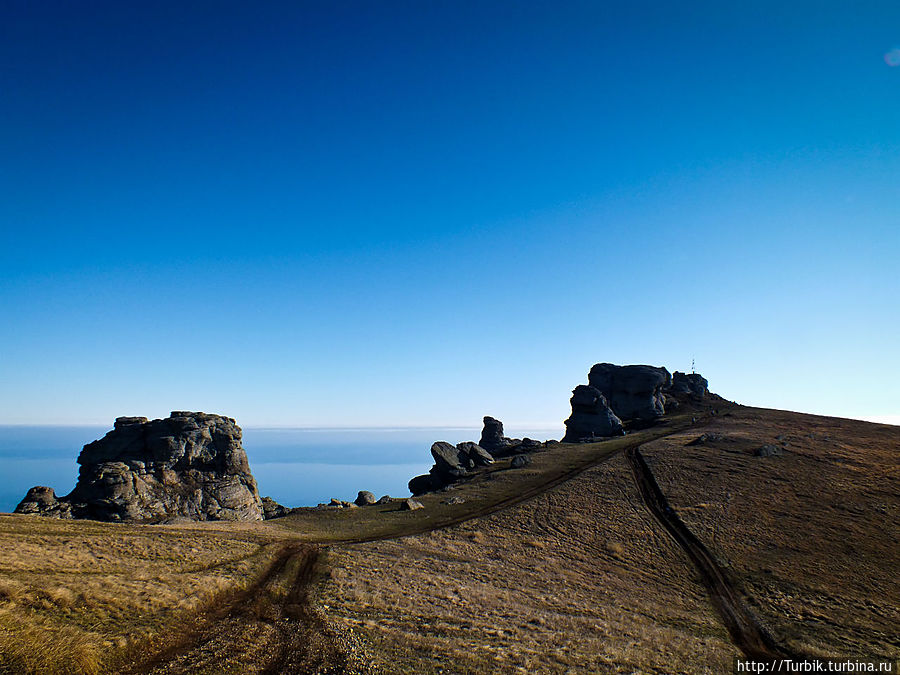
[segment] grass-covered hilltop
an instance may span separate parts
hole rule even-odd
[[[601,363],[575,389],[561,440],[508,439],[499,420],[485,416],[482,437],[454,445],[435,439],[431,472],[410,478],[410,496],[346,495],[316,507],[290,508],[260,497],[235,421],[224,416],[179,411],[164,419],[119,418],[107,436],[83,447],[78,482],[72,494],[59,496],[43,486],[32,488],[13,514],[0,515],[0,673],[728,673],[737,655],[762,660],[811,657],[900,657],[897,547],[900,536],[900,427],[737,405],[709,392],[704,377],[643,365],[619,366]]]

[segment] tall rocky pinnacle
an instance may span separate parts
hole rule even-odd
[[[109,521],[156,521],[178,518],[194,520],[231,520],[250,521],[263,519],[263,506],[241,442],[242,431],[232,418],[198,412],[174,411],[168,418],[149,421],[146,417],[120,417],[104,438],[85,445],[77,460],[80,466],[78,483],[68,496],[57,498],[52,489],[40,486],[32,488],[16,509],[16,513],[33,513],[60,518],[85,518]]]
[[[572,409],[572,415],[565,421],[566,431],[563,442],[574,443],[594,440],[599,437],[606,437],[624,434],[622,422],[609,407],[605,398],[599,390],[589,385],[579,385],[574,389],[570,402]]]

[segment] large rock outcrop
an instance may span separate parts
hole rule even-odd
[[[687,394],[699,399],[704,398],[708,392],[708,380],[698,373],[694,373],[686,374],[675,370],[672,376],[672,383],[666,391],[673,394]]]
[[[574,443],[590,441],[600,438],[624,434],[621,421],[610,408],[603,394],[595,387],[588,385],[577,385],[570,400],[573,414],[565,421],[566,431],[563,442]]]
[[[156,521],[180,518],[195,520],[262,520],[264,512],[255,480],[250,472],[247,457],[241,443],[241,429],[233,419],[207,413],[175,411],[169,418],[152,420],[142,417],[119,417],[114,427],[104,438],[85,445],[77,460],[80,465],[79,477],[75,488],[68,496],[57,499],[50,488],[34,487],[16,509],[16,513],[37,513],[54,517],[87,518],[110,521]]]
[[[633,365],[619,366],[607,363],[598,363],[591,368],[588,379],[589,385],[600,391],[617,417],[624,421],[651,421],[665,415],[663,390],[671,384],[672,379],[668,369],[644,365]]]

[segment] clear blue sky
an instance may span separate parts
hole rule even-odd
[[[900,415],[900,51],[900,2],[419,2],[41,2],[9,0],[0,14],[0,423],[109,423],[117,415],[162,416],[176,408],[229,414],[245,425],[477,425],[485,413],[515,424],[561,423],[571,390],[595,362],[648,363],[689,370],[692,357],[716,391],[739,402],[846,416]]]

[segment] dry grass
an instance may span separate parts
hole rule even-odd
[[[752,599],[756,611],[786,643],[810,653],[834,656],[900,656],[897,628],[900,624],[900,589],[898,585],[900,534],[900,438],[897,427],[769,410],[744,409],[713,424],[708,430],[722,435],[720,440],[701,446],[683,445],[697,434],[682,434],[653,443],[643,452],[670,502],[696,534],[726,563]],[[782,456],[754,457],[753,451],[764,443],[782,447]]]
[[[265,543],[272,539],[264,528],[205,529],[200,537],[194,528],[124,525],[51,520],[32,516],[0,516],[0,673],[104,673],[116,663],[148,645],[195,612],[204,610],[220,596],[249,582],[266,564],[271,554]]]
[[[896,548],[900,539],[900,435],[897,428],[773,411],[735,409],[703,429],[689,429],[690,417],[671,420],[667,426],[598,445],[566,446],[535,454],[529,467],[510,471],[508,459],[472,481],[446,492],[424,496],[425,509],[405,513],[395,504],[343,510],[305,510],[286,518],[259,524],[203,523],[175,526],[136,526],[0,515],[0,673],[107,673],[136,657],[172,644],[172,636],[200,613],[212,617],[266,568],[284,539],[326,544],[329,575],[321,584],[321,607],[332,627],[317,631],[362,640],[375,673],[728,673],[736,652],[687,559],[643,508],[624,458],[614,453],[637,438],[649,443],[643,450],[663,491],[688,525],[730,571],[756,611],[781,640],[801,650],[825,655],[898,655],[900,618]],[[266,664],[273,625],[231,611],[231,631],[219,650],[183,656],[180,672],[241,672],[250,658]],[[292,592],[278,576],[265,586],[276,605]],[[765,442],[785,447],[782,457],[755,458],[751,451]],[[684,446],[702,431],[719,432],[724,438],[707,445]],[[398,537],[386,542],[340,544],[376,537]],[[541,486],[574,475],[547,492]],[[463,497],[464,503],[446,504],[450,496]]]
[[[385,673],[725,672],[735,652],[689,565],[643,510],[623,458],[616,457],[548,493],[500,513],[459,526],[396,541],[356,545],[332,550],[332,574],[323,599],[330,617],[365,636]]]
[[[496,514],[447,529],[399,540],[335,548],[332,552],[333,570],[324,601],[330,617],[365,637],[384,673],[584,673],[607,672],[670,673],[729,672],[736,652],[686,558],[643,509],[623,458],[615,458],[532,500]],[[836,656],[899,656],[900,592],[896,583],[900,512],[900,435],[897,428],[780,412],[738,408],[702,430],[723,433],[727,440],[706,446],[685,447],[700,429],[652,442],[644,451],[669,499],[687,523],[729,569],[756,612],[783,642],[808,653]],[[752,451],[764,443],[787,444],[783,457],[754,457]]]

